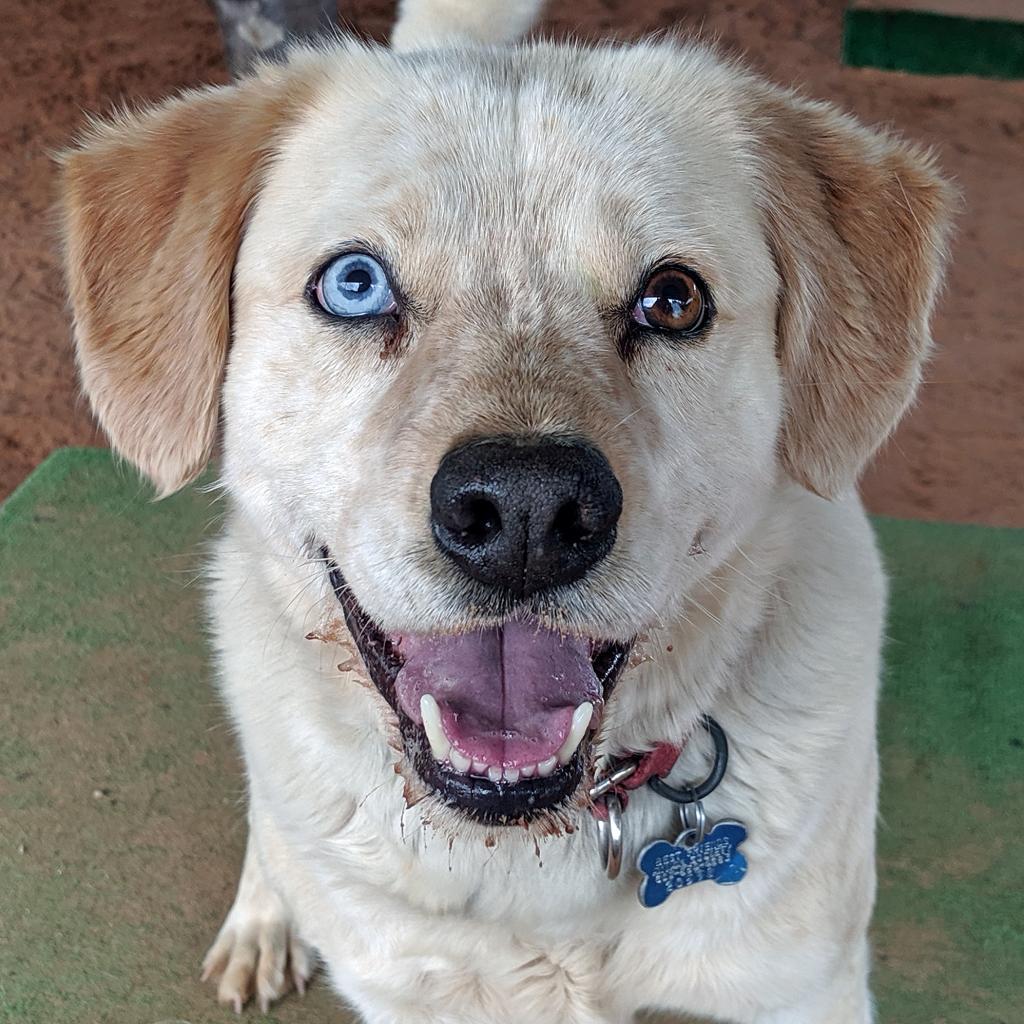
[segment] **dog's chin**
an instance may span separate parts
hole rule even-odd
[[[547,817],[557,821],[560,811],[585,800],[585,783],[592,765],[592,743],[608,696],[628,660],[632,644],[595,638],[559,636],[528,616],[512,617],[504,624],[453,636],[396,635],[384,631],[362,608],[335,563],[328,557],[331,583],[370,679],[397,716],[406,759],[427,792],[448,808],[485,825],[526,825]]]

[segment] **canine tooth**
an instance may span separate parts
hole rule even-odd
[[[571,726],[569,733],[557,754],[557,759],[560,764],[568,764],[583,738],[593,715],[593,705],[589,702],[584,702],[577,707],[573,714]]]
[[[471,759],[467,757],[459,751],[453,745],[449,752],[448,758],[454,770],[460,773],[464,774],[468,773],[472,765]]]
[[[552,756],[537,765],[537,775],[540,777],[546,777],[552,774],[558,762],[557,756]]]
[[[521,778],[531,778],[537,773],[537,764],[531,764],[522,767],[520,771]]]
[[[503,774],[504,780],[509,783],[513,784],[518,782],[521,774],[519,769],[514,767],[505,767]]]
[[[496,783],[502,779],[502,767],[492,765],[487,768],[487,776],[490,781]]]
[[[420,709],[424,730],[427,736],[434,758],[439,761],[448,760],[451,747],[450,742],[445,735],[442,724],[440,710],[436,700],[431,694],[426,693],[421,696]]]

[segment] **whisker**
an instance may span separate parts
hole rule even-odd
[[[743,557],[754,570],[758,572],[784,582],[788,581],[787,577],[782,576],[767,569],[756,562],[747,554],[739,543],[733,543],[734,550]]]
[[[624,417],[613,426],[612,431],[622,426],[632,418],[644,411],[646,407],[641,406],[635,409]]]
[[[297,591],[276,617],[268,629],[264,644],[262,656],[266,658],[268,644],[281,621],[290,611],[295,604],[317,583],[323,580],[323,574],[319,572],[314,576],[310,577],[302,583]],[[282,646],[287,638],[288,634],[284,632],[281,637]]]
[[[846,391],[851,383],[856,384],[873,385],[901,384],[904,379],[897,377],[890,378],[845,378],[840,382],[833,380],[819,380],[801,381],[793,383],[787,386],[800,388],[813,387],[831,387],[837,390]],[[950,380],[924,379],[919,382],[920,386],[974,385],[978,382],[972,379]]]
[[[722,620],[708,609],[697,599],[689,595],[684,595],[685,599],[719,626],[724,626]]]

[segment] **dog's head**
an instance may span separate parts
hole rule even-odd
[[[191,480],[208,460],[223,421],[224,481],[239,506],[275,547],[326,560],[324,571],[373,680],[398,714],[409,764],[445,800],[487,820],[518,820],[571,799],[589,765],[590,742],[634,637],[684,616],[688,594],[726,558],[788,480],[828,497],[846,490],[910,401],[929,345],[928,322],[939,274],[949,192],[922,152],[720,62],[706,50],[664,43],[625,48],[552,47],[400,55],[354,45],[306,52],[235,87],[202,91],[95,128],[64,160],[66,236],[79,359],[86,390],[113,443],[167,494]]]

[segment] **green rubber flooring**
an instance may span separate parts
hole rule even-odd
[[[893,0],[892,9],[854,8],[847,10],[844,23],[843,60],[848,65],[924,75],[966,75],[1004,79],[1024,79],[1024,19],[1011,21],[960,16],[916,10],[901,10],[899,0]]]
[[[134,474],[102,450],[57,451],[0,509],[0,1021],[22,1024],[210,1024],[234,1019],[198,981],[198,964],[231,898],[244,843],[243,782],[229,731],[213,693],[203,635],[199,572],[220,505],[195,488],[156,504]],[[895,1024],[1018,1024],[1024,1017],[1024,531],[881,520],[876,523],[893,581],[882,725],[883,773],[879,904],[874,933],[879,1021]],[[320,983],[302,1002],[291,997],[264,1020],[315,1024],[350,1020]]]

